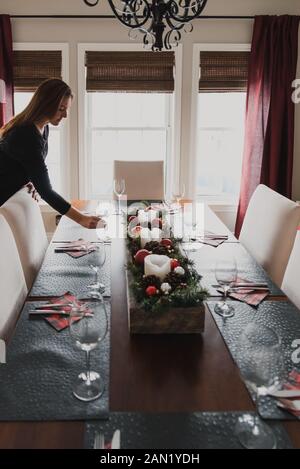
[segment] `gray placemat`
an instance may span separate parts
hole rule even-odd
[[[65,253],[54,253],[55,246],[53,243],[48,249],[45,259],[32,288],[30,292],[30,297],[49,296],[59,296],[70,290],[75,296],[87,292],[87,285],[91,284],[95,282],[95,274],[89,264],[97,265],[97,251],[93,252],[82,257],[75,259]],[[106,253],[106,260],[104,265],[100,270],[98,275],[100,280],[105,286],[105,295],[110,296],[111,290],[111,245],[105,245]]]
[[[197,270],[203,277],[201,281],[203,287],[207,288],[212,296],[220,296],[220,294],[212,285],[218,284],[215,277],[215,265],[218,260],[230,253],[236,260],[238,272],[238,276],[246,280],[258,282],[264,282],[268,284],[270,290],[270,294],[276,296],[281,296],[285,294],[271,281],[268,275],[264,270],[245,249],[240,243],[224,243],[217,248],[205,245],[204,245],[195,252],[187,252],[189,258],[195,262],[195,266]]]
[[[0,421],[35,421],[99,419],[107,417],[109,401],[110,328],[105,338],[91,353],[91,370],[99,372],[105,383],[105,391],[100,399],[87,403],[79,400],[73,396],[72,389],[77,376],[85,370],[85,353],[76,347],[68,328],[58,332],[42,318],[29,319],[28,310],[38,303],[27,303],[23,310],[13,337],[7,349],[7,364],[0,366]],[[110,324],[110,306],[106,302],[109,322]]]
[[[105,441],[109,443],[115,430],[120,428],[121,436],[121,449],[242,449],[235,432],[235,428],[238,418],[243,413],[185,413],[163,414],[128,413],[109,413],[109,420],[98,422],[87,422],[85,436],[85,448],[93,448],[95,433],[102,432],[105,436]],[[271,425],[275,433],[277,442],[277,449],[293,449],[292,444],[284,428],[279,424],[272,423]]]
[[[235,312],[234,316],[225,320],[214,312],[215,302],[207,302],[208,306],[225,341],[233,358],[239,367],[241,357],[237,355],[238,339],[247,325],[251,322],[267,326],[274,330],[281,339],[286,369],[289,372],[297,366],[292,360],[292,355],[295,349],[292,347],[293,341],[300,338],[300,312],[291,302],[268,301],[259,305],[257,309],[240,302],[234,302]],[[258,407],[259,414],[266,419],[282,419],[295,420],[296,418],[291,414],[278,408],[276,404],[276,399],[269,397],[260,397]],[[252,389],[249,389],[250,394]]]

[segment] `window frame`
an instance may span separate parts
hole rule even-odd
[[[191,113],[190,149],[188,179],[189,177],[189,184],[192,189],[193,199],[201,200],[207,202],[215,202],[219,204],[227,204],[235,206],[237,205],[237,201],[230,197],[219,195],[214,196],[210,195],[201,195],[197,193],[197,140],[198,118],[198,106],[199,80],[201,75],[200,60],[200,52],[205,51],[251,51],[251,43],[224,44],[216,43],[194,43],[193,48],[192,77]]]
[[[67,199],[70,199],[70,168],[71,164],[70,157],[70,124],[69,119],[65,119],[60,125],[61,139],[60,158],[61,180],[61,195]],[[69,43],[52,43],[30,42],[13,42],[13,50],[59,50],[62,54],[62,79],[68,83],[69,83]],[[40,201],[41,205],[46,204]]]
[[[82,200],[87,198],[89,179],[89,173],[87,152],[88,146],[87,142],[88,128],[87,96],[85,82],[86,73],[85,64],[85,52],[89,50],[92,51],[137,51],[148,52],[144,49],[142,44],[117,43],[113,44],[95,43],[79,43],[77,47],[78,49],[78,118],[79,170],[79,196]],[[171,183],[174,178],[179,178],[180,170],[181,123],[181,104],[182,82],[182,45],[179,45],[174,52],[175,54],[175,61],[176,73],[174,73],[174,93],[173,110],[171,118],[171,126],[173,130],[171,144],[168,145],[168,151],[166,157],[166,166],[165,177],[166,185],[165,190],[168,195],[171,190]],[[167,131],[167,138],[168,144],[170,139],[170,128]]]

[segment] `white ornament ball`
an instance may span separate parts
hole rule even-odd
[[[161,284],[161,288],[160,286],[162,292],[166,295],[168,295],[172,288],[169,283],[165,282]]]
[[[182,276],[185,275],[185,271],[183,267],[179,266],[175,268],[174,271],[177,274]]]

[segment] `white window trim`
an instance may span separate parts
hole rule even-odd
[[[127,44],[82,43],[78,43],[78,133],[79,155],[79,197],[82,199],[87,199],[88,175],[86,143],[87,125],[87,102],[85,90],[86,86],[85,51],[145,51],[142,44]],[[178,180],[180,172],[181,118],[181,104],[182,82],[182,45],[180,44],[175,50],[175,56],[176,72],[174,75],[174,99],[173,120],[172,124],[173,132],[172,144],[170,150],[170,155],[167,155],[168,161],[167,170],[165,175],[166,181],[166,193],[170,193],[172,180]]]
[[[69,43],[51,43],[29,42],[24,43],[20,42],[13,42],[13,50],[58,50],[62,52],[62,79],[67,83],[69,83]],[[62,190],[61,192],[64,197],[68,199],[70,198],[70,128],[70,124],[69,119],[64,119],[62,126],[62,143],[66,153],[61,153],[61,184]]]
[[[196,189],[197,173],[196,169],[197,167],[196,155],[197,145],[198,108],[198,85],[201,74],[199,60],[201,51],[251,51],[251,44],[247,43],[231,44],[210,43],[212,44],[196,43],[193,46],[192,82],[191,111],[190,151],[190,159],[189,157],[190,165],[188,174],[189,180],[189,185],[192,189],[193,199],[197,199],[197,187]],[[231,205],[236,206],[237,204],[236,200],[220,199],[220,196],[215,196],[215,203],[218,204]],[[214,197],[210,196],[201,196],[201,200],[209,202],[213,204]]]

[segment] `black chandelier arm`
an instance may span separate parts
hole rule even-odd
[[[166,17],[166,22],[170,29],[173,30],[180,30],[184,27],[186,23],[184,22],[174,24],[172,19],[168,17]]]
[[[114,0],[108,0],[111,8],[117,19],[124,25],[128,27],[137,28],[141,27],[147,22],[150,17],[151,13],[149,5],[146,0],[120,0],[124,3],[123,10],[118,9],[118,7],[114,5]],[[142,16],[138,14],[140,9],[143,4],[144,8]],[[135,22],[132,25],[132,19]]]
[[[190,21],[200,16],[201,13],[206,6],[207,0],[185,0],[185,6],[182,5],[182,2],[178,4],[175,0],[170,0],[169,5],[171,6],[168,10],[168,16],[174,20],[180,22],[185,23]],[[178,13],[182,10],[184,10],[184,14],[178,16]]]
[[[99,0],[89,1],[91,0],[83,0],[85,4],[91,7],[96,6],[99,2]]]

